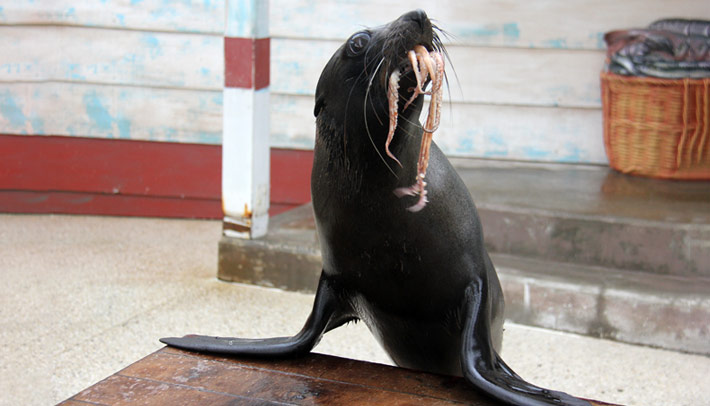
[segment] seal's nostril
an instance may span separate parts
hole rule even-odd
[[[419,24],[420,28],[424,28],[425,24],[425,21],[429,21],[427,15],[424,10],[420,9],[418,9],[410,12],[404,15],[404,19],[416,22]]]

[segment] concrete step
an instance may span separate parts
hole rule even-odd
[[[600,267],[497,253],[492,253],[492,259],[497,268],[506,297],[506,317],[518,323],[676,350],[710,355],[710,332],[708,328],[710,317],[710,279],[699,276],[677,276]],[[299,291],[314,292],[321,267],[320,251],[310,205],[306,205],[272,218],[267,238],[256,240],[243,240],[223,237],[220,243],[219,279]]]
[[[532,258],[644,272],[661,275],[710,277],[710,182],[688,182],[666,181],[626,176],[599,166],[512,163],[469,159],[452,161],[471,192],[479,211],[489,251]]]
[[[501,280],[506,300],[506,318],[517,323],[626,342],[687,352],[710,355],[710,279],[691,277],[682,277],[634,272],[495,254],[491,256]]]

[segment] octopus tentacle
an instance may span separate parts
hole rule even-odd
[[[410,50],[408,53],[408,57],[411,64],[413,72],[414,72],[417,84],[415,88],[411,89],[412,95],[404,106],[403,111],[421,94],[427,94],[424,89],[423,86],[429,75],[429,71],[426,64],[425,60],[428,56],[428,53],[424,47],[420,45],[416,45],[414,50]]]
[[[401,168],[402,164],[400,162],[391,152],[389,148],[394,136],[397,125],[398,115],[398,95],[400,73],[398,70],[394,70],[390,76],[388,86],[388,94],[387,92],[389,111],[389,129],[385,145],[385,150],[386,154],[400,165]]]
[[[417,175],[414,184],[408,187],[398,188],[394,190],[395,195],[399,197],[419,195],[418,201],[406,210],[414,212],[422,210],[428,202],[425,178],[430,156],[430,150],[433,134],[439,127],[440,119],[445,65],[440,53],[436,51],[428,52],[424,46],[418,45],[408,52],[408,58],[415,76],[417,83],[415,88],[411,89],[412,95],[403,108],[404,110],[419,96],[423,94],[431,95],[428,114],[422,130],[422,136],[417,166]],[[396,129],[398,115],[397,106],[400,72],[396,70],[390,75],[387,98],[389,103],[390,123],[389,131],[385,147],[389,157],[400,163],[388,150]],[[432,87],[428,93],[423,87],[428,78],[431,78]]]
[[[431,99],[429,103],[429,112],[425,123],[422,129],[422,137],[417,164],[417,175],[414,185],[395,189],[394,193],[399,197],[420,195],[418,201],[412,206],[406,209],[412,212],[416,212],[422,210],[428,202],[425,178],[427,169],[429,165],[429,153],[431,149],[431,143],[434,133],[438,129],[441,118],[441,106],[444,76],[444,60],[439,52],[434,51],[428,52],[422,45],[417,45],[413,51],[409,51],[408,56],[417,81],[417,87],[412,90],[412,96],[404,107],[406,109],[420,94],[431,94]],[[422,85],[430,76],[432,85],[430,92],[425,92]],[[388,136],[387,147],[395,131],[390,126],[390,136]],[[390,125],[392,122],[392,110],[390,110]]]

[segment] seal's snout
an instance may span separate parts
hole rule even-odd
[[[400,25],[408,27],[405,29],[415,36],[422,36],[420,44],[425,46],[431,51],[432,33],[432,25],[425,11],[420,9],[419,9],[408,12],[399,18]]]
[[[417,23],[422,31],[426,31],[428,25],[431,30],[431,26],[427,15],[424,10],[418,9],[404,14],[401,18],[406,21],[411,21]]]

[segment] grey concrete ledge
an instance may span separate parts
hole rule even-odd
[[[518,323],[638,344],[700,354],[710,355],[710,280],[702,278],[690,278],[654,275],[645,273],[613,270],[602,268],[527,259],[501,255],[492,255],[506,296],[506,318]]]

